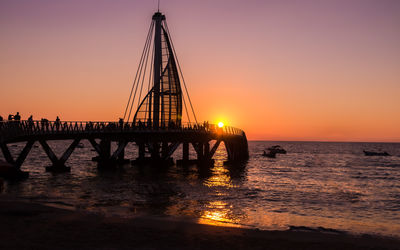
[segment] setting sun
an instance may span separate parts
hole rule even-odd
[[[218,125],[219,128],[221,128],[225,125],[224,124],[223,122],[219,122]]]

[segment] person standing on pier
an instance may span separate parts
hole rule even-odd
[[[122,130],[123,128],[124,122],[123,118],[119,118],[119,126]]]
[[[20,117],[19,112],[17,112],[15,116],[14,114],[14,120],[19,122],[21,118],[21,115]]]
[[[17,112],[15,116],[14,114],[14,120],[15,126],[19,127],[20,123],[21,117],[19,114],[19,112]]]
[[[8,117],[8,121],[13,121],[14,117],[13,115],[9,114]]]
[[[3,120],[3,118],[0,114],[0,122],[4,121]]]
[[[58,115],[56,118],[55,124],[57,132],[58,131],[60,126],[60,119]]]
[[[32,129],[34,124],[33,120],[33,116],[31,114],[30,117],[28,119],[28,125],[30,129]]]

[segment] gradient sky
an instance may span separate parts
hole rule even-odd
[[[161,0],[161,11],[165,14],[194,106],[199,120],[220,121],[244,129],[249,139],[272,140],[374,141],[400,141],[400,1],[370,0],[301,1],[233,0]],[[3,117],[19,111],[25,119],[31,114],[37,119],[44,117],[53,120],[58,115],[64,120],[116,120],[122,116],[144,44],[151,17],[157,7],[157,0],[0,0],[0,113]]]

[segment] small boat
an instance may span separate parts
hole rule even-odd
[[[367,151],[363,150],[363,151],[366,157],[367,156],[390,156],[390,154],[385,151],[383,152],[379,152]]]
[[[274,145],[276,146],[272,146],[267,149],[271,152],[274,152],[278,154],[285,154],[288,152],[279,145]]]
[[[265,151],[264,150],[262,156],[270,158],[276,158],[276,152],[273,152],[269,151],[268,153]]]

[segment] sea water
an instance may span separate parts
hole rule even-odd
[[[222,164],[226,159],[225,147],[221,145],[214,156],[215,162],[213,167],[183,166],[133,166],[126,164],[115,170],[99,170],[91,158],[96,155],[88,142],[84,141],[84,148],[76,148],[66,165],[71,167],[71,173],[54,174],[45,172],[45,167],[51,165],[41,146],[35,145],[21,169],[31,172],[27,180],[16,182],[6,182],[3,192],[21,198],[63,207],[114,216],[132,217],[139,216],[173,217],[195,220],[201,223],[220,225],[230,225],[272,230],[283,230],[299,227],[328,230],[332,232],[341,231],[359,234],[378,234],[388,236],[400,237],[400,144],[392,143],[358,143],[249,141],[250,158],[247,163],[229,166]],[[288,154],[280,154],[274,159],[261,156],[264,149],[278,144],[287,150]],[[71,141],[55,141],[49,143],[59,156]],[[392,156],[364,156],[363,150],[376,151],[387,151]],[[131,143],[127,148],[126,157],[132,159],[137,157],[136,147]],[[9,148],[15,153],[23,149],[23,144],[16,144]],[[182,149],[179,148],[173,157],[178,160]]]

